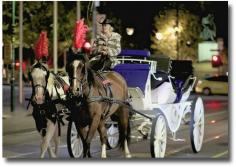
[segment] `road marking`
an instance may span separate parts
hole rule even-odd
[[[165,156],[169,156],[173,154],[177,153],[189,148],[189,146],[185,146],[180,148],[173,150],[175,151],[171,151],[165,154]],[[203,144],[207,143],[211,141],[216,140],[214,136],[213,138],[209,138],[203,141]],[[224,136],[228,134],[229,133],[223,133],[218,136]]]
[[[7,156],[7,158],[18,158],[29,155],[39,153],[37,154],[41,153],[37,151],[33,152],[31,152],[18,154],[14,156]],[[39,157],[38,156],[38,158],[39,158]]]
[[[221,157],[226,154],[228,154],[228,150],[225,151],[220,153],[213,156],[211,157],[213,158],[217,158]]]

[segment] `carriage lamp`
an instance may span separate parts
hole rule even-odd
[[[19,68],[20,67],[20,63],[18,62],[15,63],[16,68]]]
[[[89,42],[85,42],[83,48],[86,49],[84,50],[89,52],[91,49],[91,44]]]

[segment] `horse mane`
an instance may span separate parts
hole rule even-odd
[[[53,86],[55,82],[55,78],[51,73],[51,71],[48,78],[48,86],[51,87]]]
[[[95,84],[95,76],[94,71],[90,68],[89,63],[86,63],[85,67],[87,70],[87,79],[89,86],[91,86]]]
[[[37,63],[36,61],[36,63],[32,65],[32,69],[37,68],[44,69],[42,70],[48,71],[48,70],[43,64],[38,61]]]

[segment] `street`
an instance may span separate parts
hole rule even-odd
[[[225,1],[212,2],[206,1],[142,1],[138,2],[112,1],[37,1],[33,3],[25,1],[2,1],[2,8],[2,142],[2,150],[3,158],[11,159],[31,159],[43,157],[48,144],[47,138],[51,138],[49,131],[56,128],[46,120],[50,119],[53,123],[58,123],[60,138],[58,159],[67,159],[72,160],[71,156],[79,153],[79,146],[86,148],[86,144],[91,144],[90,150],[92,158],[122,159],[126,156],[136,159],[150,159],[154,157],[163,157],[168,160],[180,159],[189,160],[218,160],[231,161],[233,157],[233,151],[230,140],[234,126],[230,127],[234,112],[231,108],[233,96],[231,69],[233,61],[230,46],[233,33],[230,26],[232,21],[232,3]],[[108,136],[107,145],[114,146],[109,137],[119,139],[119,143],[124,143],[124,151],[120,148],[107,149],[106,155],[104,140],[106,127]],[[82,135],[81,131],[71,130],[73,120],[76,124],[77,129],[84,126],[88,133],[83,135],[83,144],[78,140]],[[127,147],[127,135],[130,131],[129,151]],[[56,157],[51,153],[46,152],[46,158]],[[113,117],[114,111],[121,119],[117,121]],[[100,137],[97,128],[102,134],[102,147]],[[57,151],[54,145],[55,140],[49,144]],[[117,138],[119,130],[124,132]],[[84,148],[84,153],[89,156],[88,152]],[[105,122],[105,127],[101,124],[101,120]],[[41,134],[45,137],[45,125],[47,137],[43,138]],[[125,129],[130,124],[130,130]]]
[[[177,132],[177,138],[182,140],[176,141],[171,140],[172,135],[169,132],[168,137],[167,146],[165,158],[169,159],[184,158],[188,159],[199,158],[203,159],[218,158],[229,159],[229,135],[228,131],[229,127],[229,116],[230,114],[228,108],[228,96],[211,96],[207,97],[203,96],[205,108],[205,134],[202,149],[198,154],[192,153],[189,134],[189,125],[181,125],[180,129]],[[9,89],[9,86],[3,86],[3,113],[6,117],[3,120],[3,156],[7,158],[38,158],[40,154],[40,148],[41,138],[38,132],[36,131],[33,119],[27,111],[16,111],[13,115],[8,117],[9,113],[4,110],[9,110],[10,101],[10,97],[7,97]],[[130,150],[133,158],[151,158],[150,151],[150,143],[149,139],[143,139],[141,135],[137,130],[137,126],[133,126],[131,133],[131,137]],[[62,128],[62,135],[58,158],[70,158],[67,150],[66,137],[67,125]],[[92,143],[91,149],[92,157],[96,158],[100,158],[100,140],[97,134]],[[116,149],[108,150],[107,153],[108,158],[124,158],[123,154],[117,147]],[[30,94],[31,88],[29,87],[25,90],[27,98]],[[25,116],[19,116],[15,119],[10,117],[16,117],[16,112],[23,113]],[[21,125],[16,125],[17,121],[22,123]],[[16,121],[9,122],[12,118]],[[24,125],[27,128],[19,128]]]

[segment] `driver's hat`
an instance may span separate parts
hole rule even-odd
[[[107,19],[105,19],[101,22],[99,23],[103,25],[105,24],[108,24],[112,26],[113,26],[113,24],[112,20],[105,18]]]

